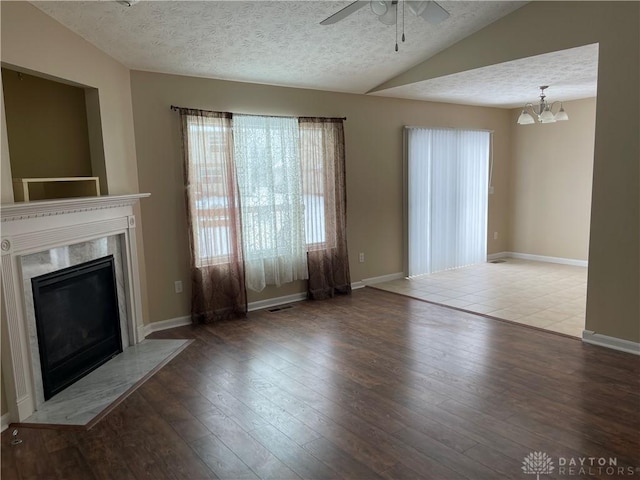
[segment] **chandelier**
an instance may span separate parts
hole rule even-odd
[[[548,103],[545,99],[546,97],[544,91],[549,86],[540,86],[540,101],[538,105],[534,105],[531,103],[527,103],[524,107],[517,121],[517,124],[522,125],[532,124],[536,123],[534,117],[537,117],[538,123],[554,123],[558,121],[565,121],[569,119],[568,115],[565,111],[561,102]],[[552,108],[559,103],[561,106],[555,115],[552,111]]]

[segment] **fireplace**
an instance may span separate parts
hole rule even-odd
[[[38,339],[44,398],[46,400],[92,371],[122,351],[122,345],[115,274],[114,257],[110,256],[94,260],[39,276],[31,279],[34,301],[35,320]]]
[[[2,366],[10,421],[19,422],[29,417],[46,403],[55,399],[45,400],[40,355],[40,333],[36,321],[33,289],[41,289],[31,280],[57,272],[68,272],[85,264],[113,255],[115,266],[115,291],[117,295],[114,328],[119,329],[120,334],[105,336],[120,338],[123,352],[145,338],[139,277],[134,206],[149,193],[126,195],[50,200],[10,204],[3,204],[0,210],[2,226],[2,239],[0,243],[2,280],[1,287]],[[94,327],[81,322],[93,322],[95,311],[77,321],[82,328],[66,329],[67,335],[90,336]],[[47,363],[64,363],[66,352],[47,360]],[[80,338],[70,340],[75,344]],[[103,273],[91,273],[100,277]],[[48,295],[44,285],[44,297]],[[76,377],[77,371],[69,376]]]

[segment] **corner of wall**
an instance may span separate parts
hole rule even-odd
[[[2,86],[2,80],[0,75],[0,116],[1,129],[0,136],[0,160],[1,164],[0,177],[1,181],[0,188],[0,199],[1,203],[13,203],[14,201],[11,169],[8,142],[4,101],[4,92]]]

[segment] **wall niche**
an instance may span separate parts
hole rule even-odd
[[[3,66],[1,70],[11,174],[14,181],[14,197],[17,202],[23,200],[20,184],[16,179],[66,179],[66,182],[29,182],[29,200],[35,200],[107,194],[106,175],[98,93],[97,89],[50,77],[40,76],[36,73]],[[99,186],[94,192],[78,186],[85,182],[73,181],[84,177],[97,177]]]

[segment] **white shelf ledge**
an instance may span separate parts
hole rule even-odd
[[[99,177],[36,177],[34,178],[14,178],[13,182],[14,198],[18,201],[26,201],[50,199],[75,197],[96,196],[100,195]]]

